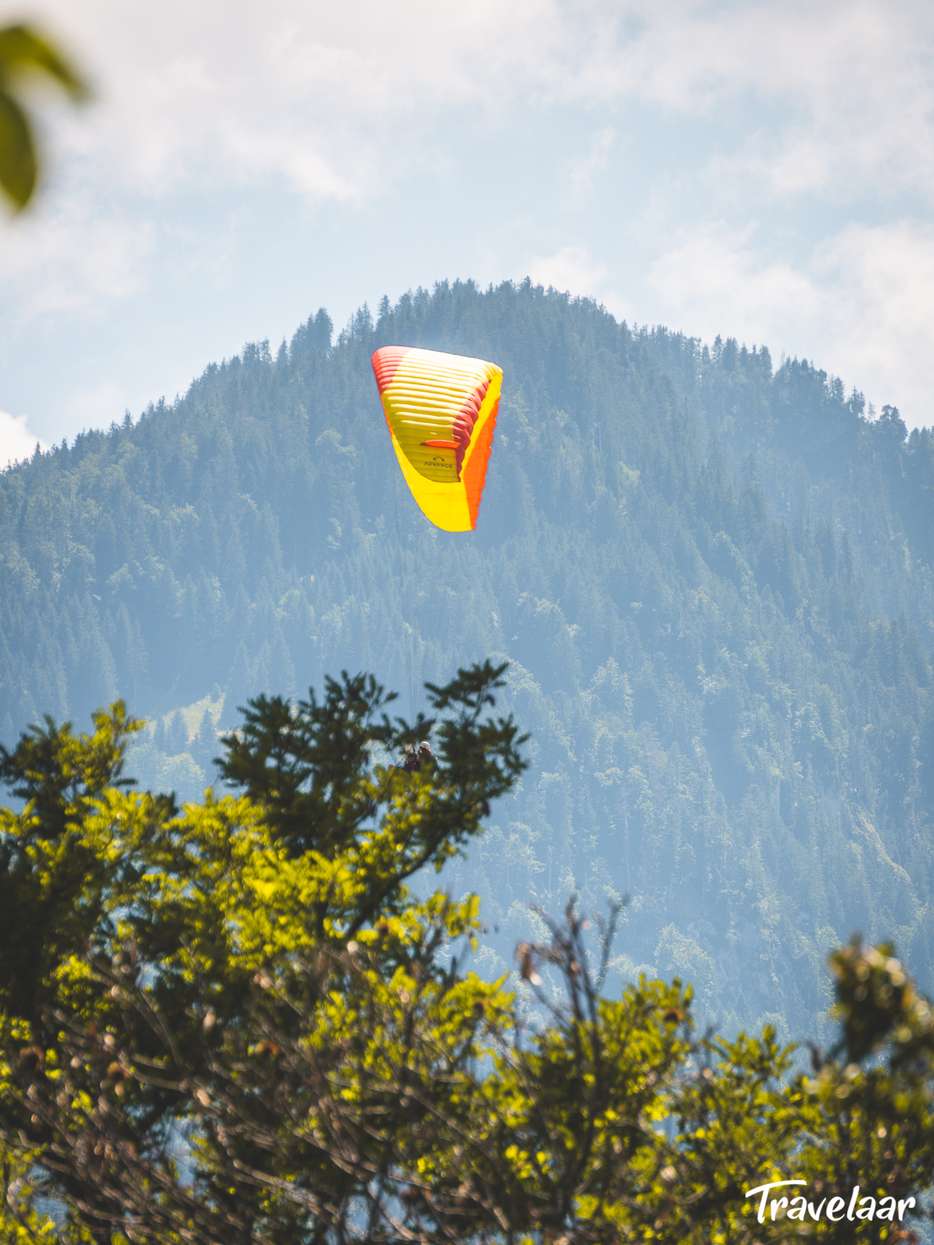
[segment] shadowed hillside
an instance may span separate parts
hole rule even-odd
[[[616,967],[626,977],[640,966],[695,982],[704,1014],[728,1024],[767,1016],[806,1032],[825,1001],[824,953],[854,931],[890,937],[927,986],[934,961],[934,700],[934,434],[907,431],[893,408],[874,419],[859,396],[803,362],[774,369],[768,351],[622,327],[598,307],[524,285],[481,292],[469,282],[404,297],[375,321],[365,309],[337,339],[321,311],[273,356],[263,344],[206,371],[183,398],[0,475],[0,738],[7,742],[41,713],[78,720],[119,694],[154,723],[130,766],[139,779],[190,794],[214,779],[210,760],[239,703],[258,691],[301,692],[331,670],[370,670],[403,693],[401,709],[419,708],[418,686],[486,655],[512,661],[507,705],[532,735],[530,770],[467,861],[451,871],[452,886],[477,889],[502,928],[487,954],[530,921],[529,905],[556,911],[573,890],[587,909],[629,896]],[[470,537],[430,529],[413,503],[394,463],[368,363],[375,345],[399,342],[482,355],[504,366],[504,398],[478,531]]]

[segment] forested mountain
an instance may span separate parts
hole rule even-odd
[[[0,476],[0,738],[7,742],[43,713],[75,720],[119,695],[153,723],[130,767],[139,779],[190,794],[212,780],[217,731],[237,722],[236,706],[260,690],[299,694],[333,670],[371,670],[400,693],[403,712],[420,707],[419,686],[483,656],[511,660],[508,705],[531,735],[531,764],[516,795],[493,809],[493,828],[450,875],[454,888],[478,890],[501,941],[575,892],[592,912],[628,896],[615,967],[625,978],[641,967],[695,982],[702,1015],[728,1025],[769,1016],[794,1033],[809,1031],[825,1001],[825,952],[853,932],[890,937],[928,988],[934,959],[934,433],[907,430],[892,407],[876,419],[860,397],[803,361],[773,366],[768,351],[621,325],[599,307],[524,284],[488,290],[457,282],[361,312],[336,340],[322,310],[273,355],[265,343],[205,372],[184,397],[105,432],[91,432]],[[478,531],[468,536],[435,531],[417,511],[395,465],[369,367],[370,351],[387,342],[421,345],[494,358],[505,370],[504,396]]]

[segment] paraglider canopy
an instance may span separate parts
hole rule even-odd
[[[393,444],[403,475],[425,516],[438,527],[448,531],[471,531],[476,525],[491,450],[502,381],[502,368],[485,360],[412,347],[384,346],[373,353],[372,364]]]

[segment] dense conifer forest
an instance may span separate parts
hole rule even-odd
[[[401,711],[421,708],[420,685],[484,657],[511,662],[504,704],[531,735],[529,769],[510,798],[495,807],[491,831],[446,876],[454,892],[479,891],[489,921],[488,967],[574,893],[590,912],[627,899],[612,965],[619,982],[644,969],[694,982],[700,1015],[727,1026],[773,1019],[783,1034],[809,1032],[829,999],[824,956],[853,932],[888,938],[928,989],[934,960],[934,432],[908,431],[894,407],[875,414],[859,395],[805,361],[773,362],[767,349],[618,324],[603,308],[525,284],[481,291],[470,282],[441,285],[359,313],[339,336],[321,310],[275,352],[265,342],[205,371],[185,395],[0,474],[0,739],[7,744],[44,713],[84,726],[89,711],[120,696],[151,723],[128,766],[140,781],[190,797],[213,779],[219,734],[238,720],[237,707],[259,691],[301,695],[330,671],[370,671],[401,692]],[[478,354],[504,366],[504,397],[478,530],[467,537],[432,530],[414,506],[393,460],[368,361],[372,349],[393,342]]]

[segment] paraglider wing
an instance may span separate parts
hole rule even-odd
[[[439,528],[449,531],[472,531],[476,523],[490,455],[502,382],[502,370],[495,364],[479,359],[412,347],[384,346],[373,353],[372,364],[393,444],[403,475],[424,515]]]

